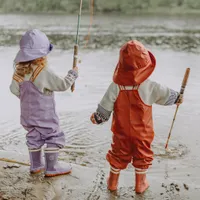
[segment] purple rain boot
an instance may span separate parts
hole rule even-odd
[[[48,177],[52,177],[56,176],[63,175],[71,173],[72,168],[71,165],[67,164],[68,163],[63,163],[61,167],[61,163],[58,163],[59,148],[46,148],[44,152],[45,152],[45,160],[46,164],[45,169],[45,176]]]
[[[45,168],[43,162],[42,164],[41,152],[41,148],[39,149],[29,149],[30,162],[31,164],[30,169],[30,173],[32,174],[36,174],[41,172],[44,171]]]

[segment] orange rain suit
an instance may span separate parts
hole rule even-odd
[[[137,41],[130,41],[121,48],[120,53],[120,58],[114,74],[113,81],[119,85],[120,90],[119,95],[114,105],[114,109],[112,125],[113,139],[112,148],[107,154],[107,159],[111,166],[117,169],[125,169],[131,161],[135,168],[143,169],[147,169],[152,163],[153,157],[153,153],[151,149],[151,144],[153,140],[154,136],[152,113],[152,106],[146,105],[143,103],[139,95],[138,90],[141,83],[149,77],[155,68],[156,62],[155,58],[151,52],[147,51],[145,47],[141,43]],[[126,90],[125,86],[133,86],[133,90]]]

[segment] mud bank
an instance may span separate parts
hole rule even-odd
[[[133,199],[142,200],[188,200],[186,199],[198,200],[200,189],[191,182],[189,178],[184,178],[184,180],[173,180],[173,178],[167,178],[161,174],[156,177],[152,174],[149,174],[148,178],[151,186],[143,195],[136,195],[134,191],[134,173],[128,171],[124,171],[121,173],[119,187],[118,191],[113,193],[109,192],[106,187],[106,178],[108,174],[108,169],[93,168],[83,167],[79,165],[73,165],[73,172],[69,175],[52,178],[44,178],[43,174],[35,175],[29,175],[29,167],[19,165],[18,168],[9,168],[5,169],[5,167],[8,163],[4,162],[0,162],[0,199],[5,200],[69,200],[114,200],[112,199],[127,200]]]

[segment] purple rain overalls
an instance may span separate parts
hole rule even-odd
[[[20,92],[21,117],[21,124],[28,132],[26,136],[27,141],[27,145],[29,149],[37,149],[42,147],[46,143],[48,147],[57,147],[62,148],[65,144],[65,138],[64,134],[60,129],[59,124],[59,120],[55,110],[55,105],[54,94],[50,95],[46,95],[39,91],[37,87],[33,83],[38,74],[38,67],[33,73],[33,74],[29,81],[24,81],[23,79],[19,82]],[[43,70],[41,68],[39,71]]]

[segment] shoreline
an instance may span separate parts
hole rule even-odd
[[[168,33],[163,35],[158,33],[157,35],[150,34],[143,35],[140,33],[135,33],[125,34],[121,33],[117,34],[113,33],[104,34],[98,33],[93,33],[90,35],[90,39],[86,47],[84,47],[86,42],[85,39],[86,32],[80,35],[80,41],[79,45],[82,50],[101,50],[99,49],[107,50],[111,50],[118,49],[126,42],[130,40],[134,40],[135,39],[140,41],[145,44],[145,45],[162,49],[172,49],[170,50],[185,52],[197,54],[200,52],[200,33],[195,33],[200,31],[200,30],[195,30],[194,33],[185,33],[181,32],[177,34],[175,33]],[[64,50],[69,50],[73,47],[75,39],[75,35],[69,32],[63,33],[51,33],[44,30],[51,41],[57,49]],[[0,32],[0,38],[5,38],[2,40],[0,40],[0,46],[17,46],[17,41],[21,38],[21,34],[26,30],[19,30],[21,31],[13,30],[4,30]],[[17,33],[13,33],[16,31]]]
[[[176,16],[183,17],[188,16],[190,17],[195,16],[199,16],[200,18],[200,10],[196,9],[187,9],[171,8],[165,7],[167,8],[158,7],[157,8],[145,10],[141,9],[133,9],[132,12],[128,12],[108,11],[94,11],[94,16],[105,16],[105,15],[109,17],[110,16],[125,16],[123,17],[138,16],[140,17],[145,16],[151,16],[149,17],[158,16],[156,17],[163,16],[170,16],[174,17]],[[47,15],[53,15],[70,16],[74,16],[78,14],[78,10],[70,11],[58,11],[54,10],[44,11],[33,11],[29,10],[25,11],[13,11],[9,10],[5,11],[6,10],[0,10],[0,15]],[[83,16],[90,16],[90,11],[89,9],[87,10],[83,10],[82,13]]]

